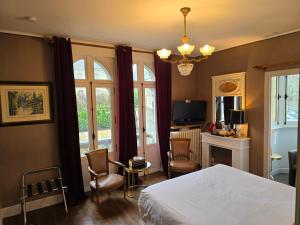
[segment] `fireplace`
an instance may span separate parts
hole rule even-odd
[[[219,163],[231,166],[235,168],[240,169],[245,171],[249,171],[249,146],[250,138],[240,138],[224,137],[213,135],[209,133],[205,132],[206,133],[201,133],[202,151],[202,169]]]
[[[210,158],[210,165],[208,166],[212,166],[218,164],[222,164],[230,166],[232,166],[232,151],[228,149],[223,148],[214,146],[210,146],[210,153],[211,151]]]

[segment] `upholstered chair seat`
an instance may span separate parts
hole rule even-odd
[[[180,172],[184,173],[187,172],[191,172],[195,170],[196,169],[196,165],[193,161],[185,160],[171,160],[170,164],[170,168],[171,166],[173,172]]]
[[[193,159],[192,155],[193,153],[190,149],[190,139],[186,138],[177,138],[173,139],[170,139],[171,146],[171,150],[168,153],[168,167],[169,171],[168,175],[170,179],[172,176],[172,172],[181,173],[187,173],[195,171],[197,169],[197,165]]]
[[[110,175],[105,175],[99,176],[97,180],[98,183],[98,187],[100,191],[115,190],[123,186],[124,184],[124,177],[118,174],[108,174]],[[90,180],[90,186],[96,189],[96,180],[92,180],[91,182]]]
[[[97,199],[97,203],[99,203],[99,192],[106,192],[109,194],[110,191],[113,191],[123,186],[124,198],[126,197],[126,188],[125,169],[125,165],[119,162],[110,160],[108,157],[108,149],[101,149],[86,153],[89,165],[88,169],[91,177],[90,185],[91,189],[91,195],[92,201],[95,194]],[[113,164],[121,168],[122,168],[123,174],[121,175],[114,173],[110,173],[109,168],[109,163]]]

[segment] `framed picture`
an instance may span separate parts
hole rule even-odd
[[[53,121],[52,108],[52,84],[43,82],[0,82],[0,126],[22,125],[26,124],[43,123],[48,123]]]

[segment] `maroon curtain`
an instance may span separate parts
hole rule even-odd
[[[54,53],[55,75],[57,106],[57,114],[59,138],[59,144],[61,160],[61,164],[64,182],[68,186],[67,197],[70,203],[74,203],[84,198],[84,188],[82,176],[80,153],[79,136],[75,89],[73,70],[72,52],[70,40],[63,38],[54,37]]]
[[[171,64],[163,61],[154,53],[155,74],[156,78],[156,88],[157,110],[157,116],[158,134],[160,150],[162,163],[165,174],[169,173],[168,172],[168,158],[167,153],[170,149],[169,140],[170,136],[171,114]]]
[[[133,83],[132,60],[132,51],[131,47],[119,46],[116,49],[117,60],[118,94],[118,127],[119,135],[118,133],[119,141],[119,161],[124,164],[128,163],[128,160],[137,155],[137,146],[136,131],[134,111],[134,104]]]

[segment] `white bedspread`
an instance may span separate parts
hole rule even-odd
[[[150,186],[142,191],[139,200],[139,207],[140,213],[146,225],[250,225],[290,225],[294,222],[295,204],[295,188],[275,182],[223,165],[218,165],[183,176],[169,180]]]

